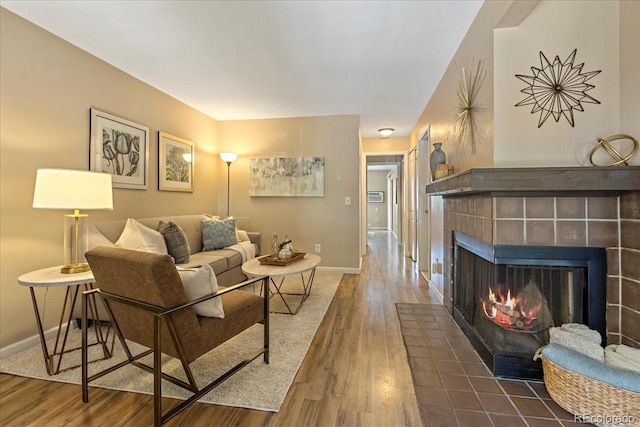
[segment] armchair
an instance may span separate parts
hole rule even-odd
[[[240,289],[256,283],[266,287],[268,283],[264,277],[253,279],[225,288],[220,288],[218,292],[190,301],[174,264],[170,256],[108,247],[98,247],[85,253],[96,280],[96,288],[82,294],[82,396],[84,403],[88,402],[88,386],[90,382],[126,365],[131,364],[154,374],[154,425],[159,426],[173,417],[262,354],[265,363],[269,363],[269,304],[268,291],[262,296]],[[262,323],[264,327],[264,341],[261,348],[212,382],[199,388],[189,365],[198,358],[256,323]],[[106,370],[89,376],[88,372],[87,317],[88,296],[93,292],[102,300],[128,359]],[[192,396],[162,414],[162,379],[169,381],[192,392]],[[221,298],[225,314],[224,318],[201,317],[196,314],[193,305],[217,296]],[[161,359],[162,353],[181,360],[187,382],[162,372]],[[139,344],[149,349],[137,355],[132,354],[125,339]],[[138,360],[153,353],[153,367]]]

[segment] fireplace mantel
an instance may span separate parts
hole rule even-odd
[[[623,167],[552,167],[530,168],[484,168],[472,169],[449,176],[433,182],[426,185],[426,194],[447,197],[454,197],[478,195],[506,196],[515,195],[543,196],[576,195],[601,195],[614,196],[626,191],[640,189],[640,166],[625,166]]]

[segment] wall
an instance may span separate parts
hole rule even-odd
[[[495,81],[501,83],[495,85],[495,118],[494,163],[495,167],[589,165],[589,154],[598,137],[605,137],[620,132],[620,96],[619,3],[614,1],[597,1],[581,2],[586,6],[576,7],[576,1],[541,1],[537,6],[517,28],[495,30]],[[574,127],[562,116],[557,123],[551,115],[539,129],[540,112],[531,114],[532,106],[514,107],[527,96],[520,92],[528,84],[516,78],[515,74],[532,75],[531,67],[541,68],[540,50],[551,63],[557,55],[563,63],[575,48],[577,50],[574,65],[584,64],[583,73],[602,70],[587,82],[596,87],[587,93],[602,104],[583,103],[584,112],[574,111]],[[640,159],[635,159],[634,164],[640,164]]]
[[[0,85],[0,187],[1,191],[0,242],[0,349],[33,336],[37,333],[28,289],[17,285],[17,279],[22,273],[63,263],[62,230],[64,212],[31,209],[36,169],[44,167],[88,169],[90,107],[95,108],[150,127],[149,186],[147,190],[114,189],[114,211],[91,211],[90,220],[94,222],[114,219],[208,212],[225,215],[227,199],[227,167],[217,154],[222,151],[235,151],[241,155],[231,166],[231,213],[250,218],[252,230],[263,232],[263,247],[268,247],[273,232],[293,238],[295,247],[309,252],[315,243],[322,243],[322,265],[359,272],[359,168],[359,118],[351,116],[242,121],[220,123],[22,19],[0,7]],[[249,198],[248,193],[248,163],[250,158],[272,156],[320,156],[326,159],[325,198]],[[196,147],[194,193],[158,191],[158,130],[193,141]],[[52,288],[48,291],[44,329],[57,325],[65,290]],[[346,195],[352,198],[351,206],[344,205]]]
[[[236,151],[240,157],[231,165],[231,214],[250,217],[252,229],[262,232],[262,247],[269,247],[274,232],[282,239],[287,234],[293,241],[294,248],[308,252],[313,252],[317,243],[321,244],[322,267],[341,268],[344,271],[358,272],[360,260],[359,239],[359,160],[359,118],[355,116],[325,116],[321,117],[234,121],[220,122],[220,151]],[[249,197],[249,160],[257,157],[325,157],[325,197]],[[221,207],[226,205],[226,187],[219,195]],[[219,171],[219,183],[226,183],[226,164],[224,170]],[[351,205],[345,205],[345,197],[351,197]]]
[[[389,202],[390,195],[387,190],[387,177],[388,171],[380,171],[373,170],[367,172],[367,192],[372,191],[382,191],[384,194],[384,203],[375,203],[367,202],[367,226],[370,228],[387,229],[387,206]]]
[[[442,142],[448,160],[458,172],[472,168],[518,166],[585,165],[588,153],[598,138],[617,133],[627,133],[640,139],[640,77],[640,52],[637,42],[640,38],[640,2],[628,1],[530,1],[529,13],[514,21],[512,13],[526,2],[485,2],[437,88],[412,132],[412,139],[431,125],[431,142]],[[525,85],[514,74],[531,74],[531,66],[540,67],[538,52],[543,50],[551,62],[557,53],[563,61],[574,48],[578,48],[576,64],[584,63],[584,72],[603,70],[589,82],[597,86],[590,92],[601,104],[584,104],[585,112],[575,112],[575,127],[571,127],[563,117],[558,124],[550,118],[541,128],[537,127],[539,115],[530,113],[532,107],[514,107],[525,96],[520,91]],[[474,156],[452,142],[453,116],[458,77],[457,64],[484,58],[487,77],[477,99],[483,107],[483,142]],[[623,340],[636,340],[638,336],[628,333],[638,325],[637,302],[637,272],[627,263],[627,272],[619,276],[618,318],[624,330],[613,332]],[[432,246],[432,263],[442,251],[443,242],[438,233],[442,223],[442,198],[432,197],[431,214],[432,232],[430,242]],[[628,241],[622,244],[622,253],[636,255],[638,249]],[[640,165],[640,156],[636,156],[629,164]]]
[[[88,169],[90,107],[94,107],[150,127],[149,186],[146,191],[114,189],[114,211],[91,211],[89,220],[96,221],[133,217],[201,212],[215,212],[218,189],[215,177],[221,166],[217,159],[217,122],[7,11],[0,7],[1,30],[0,147],[1,168],[0,265],[0,347],[34,335],[36,331],[28,288],[19,287],[17,277],[28,271],[61,264],[63,260],[62,243],[63,211],[35,210],[31,208],[36,169],[42,167]],[[158,166],[157,135],[160,130],[191,140],[196,145],[195,188],[194,193],[159,192],[157,181]],[[45,328],[57,325],[64,290],[52,288],[48,293]]]

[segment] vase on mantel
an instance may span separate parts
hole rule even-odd
[[[434,149],[430,155],[430,167],[432,178],[432,180],[435,180],[435,177],[437,165],[446,163],[446,156],[445,152],[441,150],[442,143],[433,143]]]

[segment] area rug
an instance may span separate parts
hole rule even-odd
[[[270,364],[265,365],[261,356],[202,398],[199,402],[229,406],[240,407],[277,412],[280,408],[342,278],[342,272],[317,271],[310,296],[296,315],[272,313],[270,317]],[[191,365],[198,383],[205,384],[242,360],[260,346],[263,336],[263,325],[255,325],[241,334],[203,356]],[[80,367],[52,376],[46,373],[40,343],[30,348],[0,360],[0,372],[39,379],[77,384],[81,383]],[[153,394],[153,375],[130,365],[113,372],[91,383],[91,387],[97,387],[148,394]],[[127,359],[120,344],[116,341],[113,358],[91,363],[89,373],[93,373]],[[168,382],[163,380],[163,396],[181,399],[189,398],[190,393]],[[185,378],[180,364],[177,360],[166,357],[163,361],[163,371],[181,378]],[[62,367],[80,364],[80,351],[64,355]],[[70,333],[67,348],[77,347],[81,341],[79,329],[73,329]],[[300,276],[286,278],[285,287],[299,287]],[[280,310],[282,302],[276,296],[271,299],[272,309]],[[95,346],[91,348],[90,360],[98,354],[99,348]],[[137,354],[143,347],[132,344],[132,353]],[[53,339],[48,348],[53,349]]]

